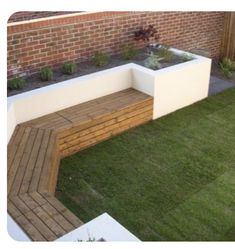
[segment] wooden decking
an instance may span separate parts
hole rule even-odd
[[[82,221],[66,208],[54,197],[59,167],[60,159],[96,144],[128,129],[146,122],[152,119],[153,107],[153,101],[152,97],[132,89],[128,89],[81,104],[17,125],[8,146],[8,212],[32,240],[37,241],[52,241],[81,225]]]

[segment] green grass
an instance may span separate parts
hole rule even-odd
[[[71,210],[86,222],[105,212],[107,212],[142,240],[185,240],[189,241],[206,240],[214,240],[218,241],[235,240],[235,89],[230,89],[218,95],[205,100],[166,116],[138,127],[88,149],[62,160],[59,175],[57,190],[57,197]]]

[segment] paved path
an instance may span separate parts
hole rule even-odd
[[[221,79],[214,76],[211,76],[210,80],[209,91],[209,96],[218,94],[218,93],[223,91],[229,88],[234,87],[235,87],[235,82],[233,83],[226,80]]]

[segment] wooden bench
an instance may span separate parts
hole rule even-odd
[[[54,196],[59,168],[60,159],[94,145],[128,129],[144,123],[152,119],[153,107],[153,100],[150,96],[132,89],[128,89],[81,104],[50,114],[17,125],[8,145],[8,212],[32,240],[39,241],[52,241],[67,233],[83,224],[81,220],[60,203]]]

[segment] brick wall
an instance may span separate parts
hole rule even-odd
[[[43,18],[53,16],[62,15],[74,13],[76,12],[68,11],[61,11],[57,12],[51,11],[39,11],[35,12],[27,11],[20,11],[22,12],[17,12],[11,15],[9,19],[8,20],[9,23],[23,21],[35,19],[39,18]]]
[[[110,54],[119,52],[121,47],[125,44],[133,42],[133,33],[139,27],[151,24],[157,29],[160,36],[160,41],[171,46],[181,49],[188,50],[195,48],[203,48],[209,50],[212,57],[219,57],[223,29],[224,17],[224,12],[101,12],[91,14],[79,15],[63,18],[58,18],[51,20],[41,21],[20,25],[8,24],[8,76],[10,79],[13,75],[24,74],[29,74],[37,72],[44,66],[49,66],[58,67],[65,61],[81,61],[91,57],[95,51],[99,50]],[[140,48],[144,43],[136,43]]]

